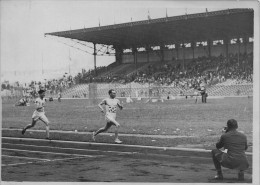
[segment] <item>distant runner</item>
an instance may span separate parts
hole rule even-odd
[[[15,106],[27,106],[29,101],[27,97],[24,97],[21,99],[16,103],[15,102]]]
[[[59,92],[58,95],[58,102],[61,102],[61,92]]]
[[[32,116],[32,123],[28,125],[24,128],[23,128],[22,132],[23,136],[27,129],[28,129],[35,126],[36,122],[39,120],[40,120],[45,123],[46,127],[46,139],[49,139],[49,121],[47,117],[45,115],[44,109],[45,103],[47,100],[47,99],[43,97],[45,97],[45,91],[41,89],[41,90],[38,91],[39,97],[35,99],[36,109],[34,112]]]

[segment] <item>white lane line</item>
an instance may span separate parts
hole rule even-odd
[[[82,151],[86,151],[99,152],[110,153],[125,154],[135,154],[140,152],[127,152],[111,151],[97,150],[91,149],[87,149],[71,148],[55,147],[45,146],[29,145],[25,144],[21,144],[5,143],[1,143],[3,144],[7,144],[21,146],[27,147],[25,146],[40,148],[45,148],[56,149],[67,150]]]
[[[147,155],[156,156],[166,156],[172,158],[184,158],[201,159],[211,159],[210,155],[209,157],[205,157],[193,156],[195,157],[189,156],[183,156],[181,155],[175,156],[164,154],[154,154],[150,153],[152,154],[145,154]],[[144,154],[143,153],[137,152],[125,152],[109,151],[95,150],[83,149],[67,148],[64,149],[68,149],[82,151],[99,151],[107,153],[116,153],[120,155],[127,154],[140,154],[146,155]],[[61,153],[59,154],[72,155],[84,156],[86,155],[73,154],[69,154]],[[32,145],[18,144],[14,144],[17,145],[30,146],[34,146],[36,145]],[[100,157],[105,155],[99,155],[97,156],[91,156],[94,157]],[[57,148],[59,147],[46,147],[49,148]],[[25,150],[23,151],[27,151],[31,152],[33,151]],[[43,146],[36,146],[37,147],[45,147]],[[13,150],[17,150],[15,149],[10,149]],[[46,152],[41,152],[44,153],[48,153]],[[63,148],[59,148],[61,149],[63,149]],[[86,156],[88,156],[87,154]]]
[[[70,148],[58,147],[44,146],[33,145],[23,144],[8,143],[2,143],[2,145],[5,144],[20,146],[24,146],[24,147],[28,146],[29,147],[44,148],[59,149],[66,149],[77,150],[81,151],[79,150],[86,151],[100,151],[102,150],[87,149]]]
[[[183,136],[169,135],[158,135],[152,134],[154,135],[149,134],[145,135],[139,134],[126,134],[122,133],[119,135],[127,137],[148,138],[164,138],[168,139],[183,138],[197,138],[194,136],[189,136],[181,135]],[[82,131],[74,133],[76,132],[74,131],[68,131],[52,130],[53,133],[58,133],[71,134],[75,134],[79,135],[92,134],[92,132],[88,132]],[[31,140],[46,141],[46,139],[42,139],[24,138],[18,138],[16,139],[23,140]],[[44,133],[46,131],[44,130],[31,130],[31,132],[39,133],[38,132]],[[112,134],[114,133],[102,133],[102,135],[106,135],[107,136]],[[50,140],[50,142],[59,141],[65,141],[63,140]],[[3,137],[1,138],[12,139],[9,137]],[[14,129],[12,130],[17,131],[19,131],[20,130]],[[92,142],[84,142],[87,143],[94,143]],[[108,143],[100,143],[103,144],[110,144]],[[16,138],[12,138],[13,140]],[[68,142],[72,142],[74,141],[70,141]],[[117,145],[119,144],[115,144],[113,145]],[[131,146],[135,146],[137,145],[133,145]],[[123,144],[122,144],[120,145],[125,145]],[[139,146],[144,146],[142,145],[141,145]]]
[[[205,157],[193,156],[195,157],[190,156],[178,155],[174,156],[176,155],[159,154],[155,154],[151,153],[152,154],[145,154],[148,155],[153,156],[157,156],[161,157],[162,156],[175,159],[176,158],[182,158],[197,159],[205,159],[212,160],[212,158],[210,157]]]
[[[84,157],[84,156],[80,157],[76,157],[70,158],[59,159],[55,159],[47,161],[42,161],[45,162],[50,162],[59,161],[70,160],[77,159],[90,158],[88,156]]]
[[[136,154],[140,152],[125,152],[111,151],[102,151],[104,152],[111,153],[124,154]]]
[[[3,155],[1,156],[4,157],[9,157],[16,158],[27,159],[38,160],[49,161],[49,159],[47,159],[35,158],[29,157],[17,156]]]
[[[63,155],[77,156],[90,157],[96,157],[98,156],[89,155],[74,154],[60,153],[54,152],[50,152],[36,151],[26,150],[14,149],[2,148],[2,150],[16,151],[25,152],[31,153],[35,153],[40,154],[38,153],[48,154]],[[101,155],[97,155],[99,156]]]
[[[186,148],[174,147],[165,147],[151,146],[139,145],[135,145],[119,144],[121,145],[115,144],[105,143],[87,142],[74,141],[56,140],[51,140],[51,143],[60,144],[76,144],[85,145],[86,147],[90,144],[92,146],[116,146],[119,148],[123,147],[135,149],[137,148],[140,149],[147,149],[166,150],[170,151],[191,152],[195,152],[200,153],[198,152],[205,153],[209,153],[210,155],[211,150],[203,149]],[[2,137],[2,142],[3,144],[3,139],[19,141],[45,141],[47,140],[41,139],[29,138],[25,138],[7,137]],[[247,156],[251,156],[253,155],[252,152],[245,152]],[[11,144],[13,144],[12,142]],[[94,149],[93,151],[95,151]],[[138,151],[137,153],[139,153]]]
[[[26,146],[24,147],[29,146],[30,146],[42,148],[51,148],[62,149],[66,149],[80,151],[92,151],[108,153],[127,154],[143,154],[139,152],[125,152],[109,151],[95,150],[89,149],[85,149],[69,148],[52,147],[46,146],[38,146],[34,145],[18,144],[9,143],[7,144],[17,145]],[[179,156],[173,156],[165,154],[152,154],[150,155],[155,155],[155,156],[157,155],[166,156],[174,158],[184,158],[201,159],[211,159],[211,157],[202,157],[196,156],[198,157],[193,156],[195,157],[189,156],[183,156],[177,155]],[[6,144],[8,143],[4,143],[2,144]],[[103,155],[99,155],[97,156],[101,156]],[[15,150],[14,148],[13,150]],[[70,155],[72,155],[71,153]]]
[[[7,164],[2,164],[1,166],[3,167],[8,166],[12,166],[23,165],[35,163],[37,162],[27,162],[25,163],[21,163]]]
[[[49,160],[41,161],[37,161],[24,163],[20,163],[8,164],[4,164],[0,165],[3,167],[8,166],[16,166],[21,165],[32,164],[39,163],[48,162],[63,161],[67,160],[80,159],[89,158],[87,157],[73,157],[75,158],[71,158],[59,159]]]
[[[173,158],[183,158],[196,159],[208,159],[212,160],[212,157],[208,156],[210,157],[205,157],[193,156],[195,157],[191,156],[173,156]]]

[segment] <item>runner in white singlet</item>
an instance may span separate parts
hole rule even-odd
[[[36,122],[39,120],[41,120],[44,124],[45,122],[46,128],[46,139],[49,139],[49,121],[45,114],[44,109],[45,103],[47,100],[48,99],[44,98],[45,96],[45,92],[44,90],[40,90],[38,91],[39,97],[35,99],[36,109],[34,112],[32,116],[32,123],[28,125],[24,128],[22,129],[22,133],[24,136],[25,131],[30,128],[35,126]]]
[[[122,105],[121,105],[119,100],[115,98],[116,94],[115,90],[112,89],[108,91],[109,95],[109,98],[107,98],[101,101],[98,105],[101,110],[102,113],[104,113],[103,105],[105,105],[106,111],[105,118],[106,122],[106,126],[101,128],[95,132],[93,132],[93,139],[95,142],[95,137],[100,133],[107,131],[112,125],[116,126],[115,133],[115,143],[121,143],[123,142],[119,140],[118,135],[118,130],[120,126],[120,125],[116,120],[116,115],[117,107],[119,107],[122,111],[123,107]]]

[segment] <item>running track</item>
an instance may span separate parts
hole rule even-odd
[[[196,149],[184,149],[168,147],[163,147],[141,146],[109,144],[102,143],[80,142],[36,139],[28,138],[20,138],[2,137],[2,181],[34,181],[45,182],[49,181],[70,182],[80,182],[84,181],[97,182],[167,182],[171,183],[186,182],[215,182],[212,178],[215,174],[209,151]],[[224,182],[236,182],[236,171],[225,169],[224,172],[226,173]],[[252,169],[246,172],[246,183],[252,182]],[[251,161],[252,156],[249,155]]]

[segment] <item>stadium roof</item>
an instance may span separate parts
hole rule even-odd
[[[67,38],[76,39],[82,41],[90,42],[98,44],[110,45],[114,45],[114,47],[126,48],[152,46],[163,44],[167,44],[197,41],[203,41],[208,39],[212,39],[216,40],[219,39],[240,37],[247,36],[253,37],[253,9],[229,9],[225,10],[192,14],[154,19],[105,26],[72,30],[49,33],[44,34],[49,35]]]

